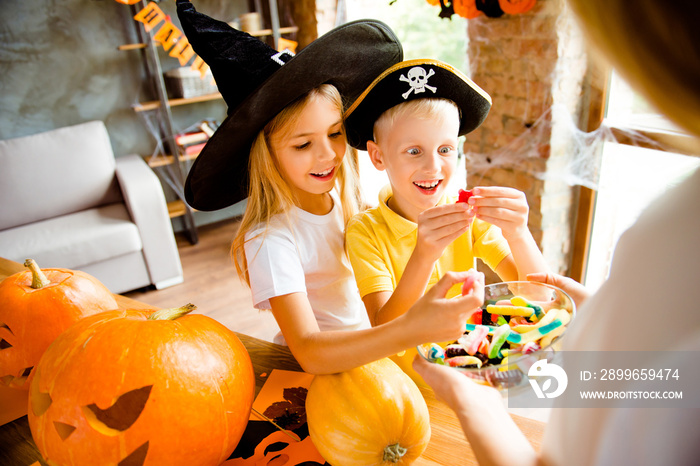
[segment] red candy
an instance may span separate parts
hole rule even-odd
[[[479,310],[472,314],[471,314],[467,320],[468,325],[469,324],[473,324],[480,325],[482,324],[482,311],[480,308]]]
[[[458,193],[458,200],[455,202],[460,202],[467,203],[470,197],[473,195],[472,190],[464,190],[460,189]]]
[[[476,279],[474,275],[469,275],[463,283],[462,288],[462,295],[467,295],[471,290]]]

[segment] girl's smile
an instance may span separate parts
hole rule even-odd
[[[312,176],[320,180],[321,181],[327,181],[331,179],[333,179],[335,172],[335,166],[321,172],[311,173]]]
[[[334,186],[337,173],[346,151],[346,142],[340,110],[334,102],[317,95],[312,97],[291,123],[290,130],[274,134],[271,139],[271,147],[285,178],[294,195],[297,206],[309,212],[320,215],[328,213],[333,205],[328,193]]]

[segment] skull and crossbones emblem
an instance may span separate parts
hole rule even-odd
[[[427,84],[427,80],[433,75],[435,74],[433,69],[430,69],[427,73],[423,67],[416,66],[408,70],[407,77],[402,74],[400,77],[400,81],[404,81],[409,83],[411,87],[408,91],[402,94],[403,98],[406,100],[412,91],[416,94],[425,92],[426,87],[434,93],[436,92],[437,88]]]

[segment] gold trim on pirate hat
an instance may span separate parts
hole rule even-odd
[[[348,141],[355,149],[366,150],[366,142],[373,139],[373,125],[383,112],[403,102],[423,98],[444,98],[455,102],[460,111],[460,120],[459,136],[466,134],[477,128],[485,119],[491,107],[491,99],[489,95],[464,74],[447,63],[432,59],[414,59],[398,63],[388,68],[370,84],[345,113],[345,123]]]
[[[228,107],[228,116],[207,143],[190,170],[185,185],[185,198],[189,205],[198,210],[211,211],[227,207],[246,198],[248,194],[248,162],[251,145],[255,137],[273,117],[288,105],[311,90],[325,83],[334,85],[347,102],[351,102],[384,70],[402,60],[403,52],[400,43],[391,29],[382,22],[374,20],[359,20],[341,25],[315,40],[294,56],[289,52],[278,52],[258,39],[196,11],[191,2],[177,0],[177,11],[184,33],[196,53],[210,66],[217,85]]]

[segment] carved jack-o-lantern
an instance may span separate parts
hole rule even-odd
[[[0,366],[0,383],[13,388],[28,389],[27,380],[31,370],[38,362],[40,357],[53,340],[80,318],[119,307],[110,291],[95,278],[81,271],[57,268],[41,270],[33,260],[29,259],[24,263],[29,270],[11,275],[0,283]]]
[[[28,420],[37,447],[50,464],[150,465],[218,465],[230,455],[244,433],[254,397],[255,380],[251,361],[246,349],[234,333],[211,318],[201,315],[184,315],[195,307],[191,306],[179,309],[158,311],[130,310],[115,310],[82,319],[57,338],[41,358],[30,386]]]

